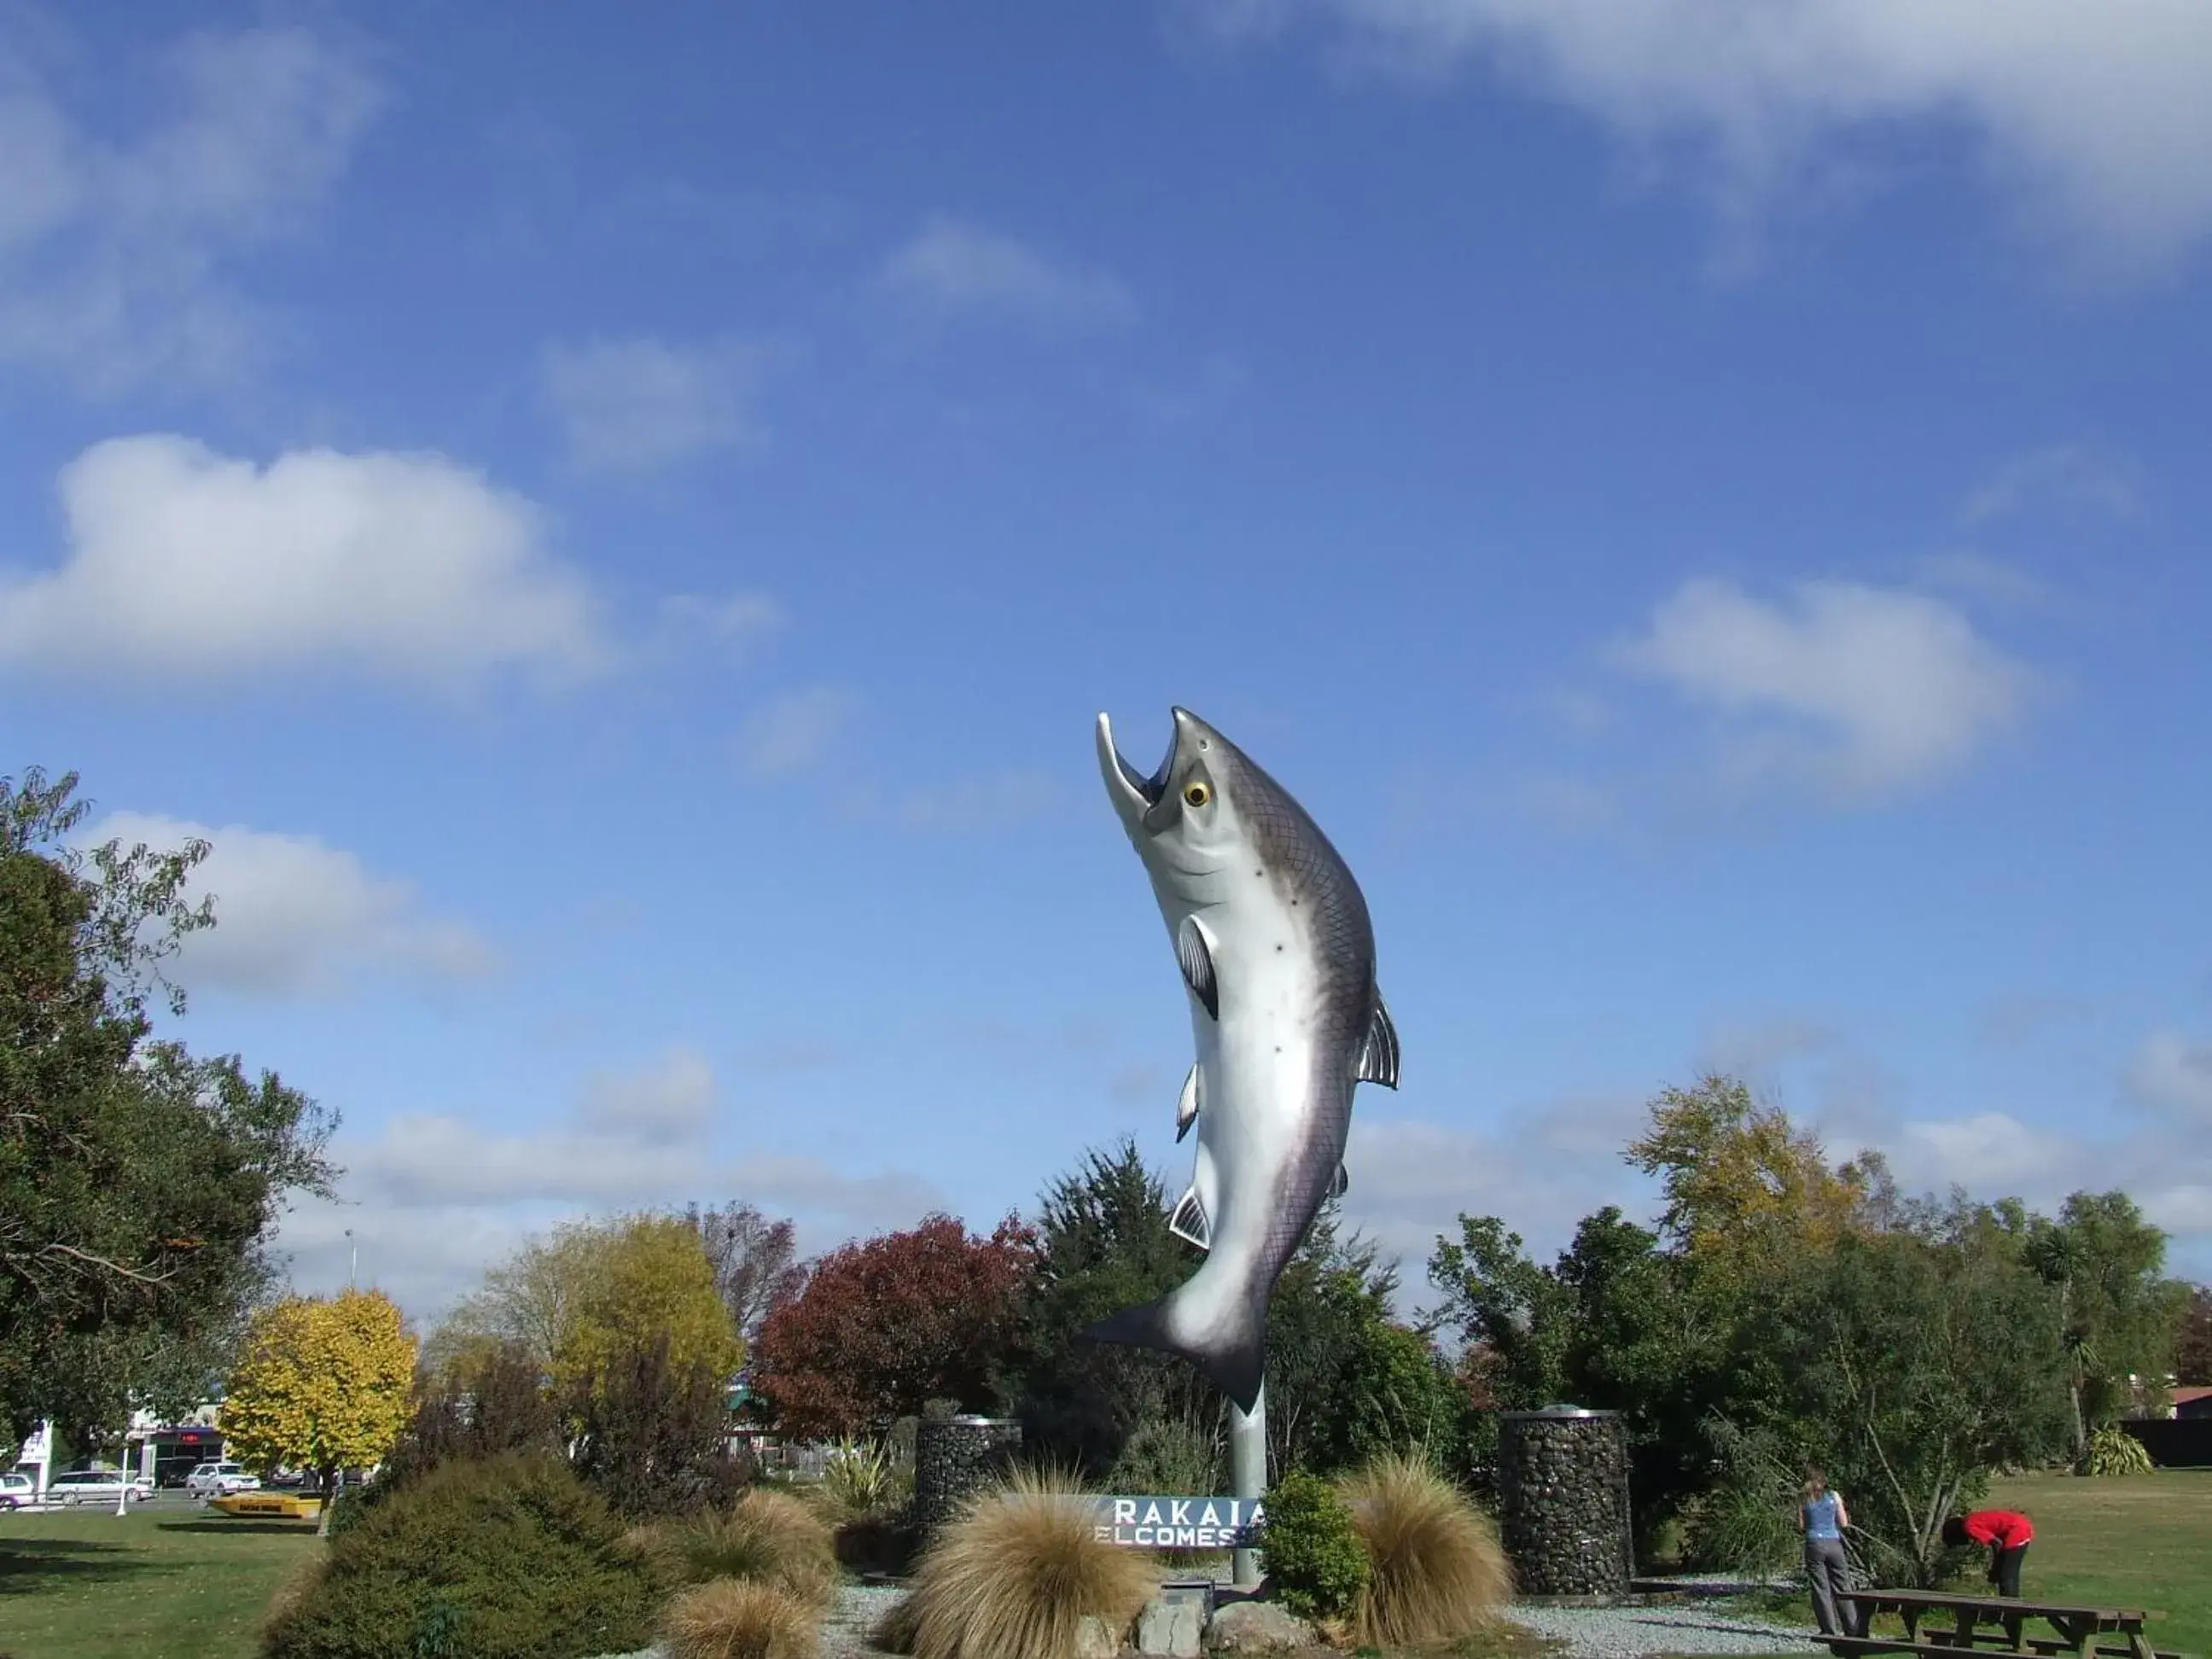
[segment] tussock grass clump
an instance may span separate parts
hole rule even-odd
[[[878,1643],[921,1659],[1072,1659],[1083,1619],[1096,1615],[1117,1632],[1128,1626],[1157,1589],[1153,1563],[1094,1537],[1092,1513],[1079,1485],[1062,1474],[1018,1468],[1004,1484],[976,1498],[959,1518],[944,1528],[916,1566],[911,1594],[876,1633]]]
[[[726,1512],[709,1512],[670,1528],[662,1539],[663,1557],[678,1579],[697,1585],[720,1579],[745,1580],[775,1587],[812,1607],[827,1603],[840,1576],[830,1528],[808,1503],[787,1493],[756,1486]]]
[[[1389,1453],[1345,1480],[1341,1486],[1370,1565],[1367,1581],[1351,1608],[1352,1623],[1360,1642],[1386,1648],[1456,1640],[1480,1631],[1499,1617],[1511,1594],[1510,1570],[1491,1521],[1446,1480],[1419,1457]]]
[[[722,1578],[689,1588],[673,1599],[663,1615],[660,1637],[672,1659],[813,1659],[819,1653],[818,1606],[775,1584],[756,1580]]]

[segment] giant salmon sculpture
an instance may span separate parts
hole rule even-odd
[[[1374,940],[1367,906],[1350,871],[1306,811],[1268,775],[1203,720],[1177,707],[1173,745],[1157,772],[1146,778],[1120,757],[1105,714],[1097,722],[1097,753],[1109,795],[1151,878],[1188,994],[1197,1055],[1177,1104],[1177,1139],[1197,1127],[1194,1177],[1172,1212],[1171,1230],[1207,1253],[1193,1276],[1163,1298],[1109,1316],[1083,1333],[1091,1340],[1162,1349],[1189,1358],[1245,1414],[1261,1401],[1267,1302],[1277,1279],[1328,1199],[1346,1190],[1343,1161],[1356,1083],[1398,1086],[1399,1040],[1376,984]]]

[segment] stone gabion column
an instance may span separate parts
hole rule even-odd
[[[1558,1405],[1541,1411],[1502,1413],[1498,1474],[1501,1540],[1511,1561],[1518,1594],[1533,1597],[1612,1601],[1627,1596],[1632,1564],[1626,1425],[1617,1413]]]
[[[965,1501],[1003,1473],[1021,1443],[1022,1435],[1018,1421],[971,1415],[920,1422],[916,1429],[913,1519],[922,1542],[926,1544],[939,1528],[956,1516]]]

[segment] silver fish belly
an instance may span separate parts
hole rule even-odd
[[[1107,790],[1150,876],[1188,989],[1197,1059],[1177,1108],[1179,1137],[1194,1123],[1198,1132],[1193,1182],[1174,1210],[1173,1230],[1208,1252],[1193,1277],[1161,1300],[1110,1316],[1084,1333],[1090,1340],[1148,1346],[1185,1355],[1248,1413],[1261,1391],[1268,1294],[1326,1199],[1344,1188],[1342,1160],[1357,1082],[1397,1086],[1398,1039],[1376,986],[1372,927],[1360,889],[1327,838],[1289,793],[1207,723],[1177,708],[1174,746],[1157,773],[1145,778],[1120,757],[1103,714],[1097,735]]]

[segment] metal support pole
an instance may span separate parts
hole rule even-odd
[[[1249,1507],[1264,1498],[1267,1488],[1267,1450],[1266,1403],[1263,1386],[1249,1415],[1231,1402],[1230,1435],[1233,1496]],[[1247,1547],[1233,1551],[1233,1578],[1237,1588],[1254,1588],[1260,1583],[1259,1552]]]

